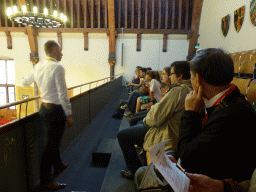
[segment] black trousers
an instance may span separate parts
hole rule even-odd
[[[125,129],[120,130],[117,135],[117,138],[125,160],[127,167],[131,172],[133,175],[142,165],[142,163],[139,158],[136,151],[135,144],[139,146],[139,147],[143,147],[144,139],[145,136],[147,132],[150,128],[140,123],[142,123],[143,122],[139,122],[138,124]]]
[[[135,113],[133,118],[131,118],[130,122],[130,126],[136,125],[139,121],[143,120],[147,115],[147,112],[148,114],[149,110],[143,110],[145,111],[141,111],[137,113]]]
[[[48,184],[48,183],[53,181],[52,174],[52,165],[54,168],[54,170],[59,169],[63,164],[63,163],[60,157],[60,146],[62,138],[66,125],[66,116],[64,111],[62,107],[60,106],[55,106],[47,107],[42,104],[39,113],[42,118],[44,123],[45,123],[47,130],[47,135],[48,137],[47,144],[41,159],[40,172],[40,181],[42,185]]]

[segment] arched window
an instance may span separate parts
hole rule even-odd
[[[0,105],[3,105],[15,101],[15,75],[14,60],[6,60],[0,59]],[[9,109],[15,109],[15,106],[11,106],[13,107],[9,107]]]

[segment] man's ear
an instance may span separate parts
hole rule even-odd
[[[202,76],[197,73],[196,76],[198,82],[198,86],[203,85],[204,78],[203,80]]]

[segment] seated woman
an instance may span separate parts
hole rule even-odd
[[[141,104],[148,104],[148,108],[152,108],[150,107],[161,100],[160,99],[162,96],[161,90],[161,86],[159,74],[157,71],[148,71],[146,74],[145,78],[147,82],[148,82],[150,86],[149,90],[149,96],[146,96],[138,97],[137,101],[136,112],[137,113],[141,111]]]
[[[162,78],[162,83],[166,86],[162,87],[162,91],[161,91],[163,96],[159,98],[161,99],[159,100],[161,100],[169,89],[170,89],[171,85],[170,76],[171,72],[171,68],[170,67],[166,67],[163,69]],[[132,119],[130,121],[130,126],[136,125],[139,121],[144,119],[149,111],[150,110],[146,110],[144,111],[143,111],[136,113]]]

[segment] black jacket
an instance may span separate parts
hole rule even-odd
[[[256,166],[255,143],[255,130],[256,114],[254,109],[237,88],[228,95],[218,107],[218,110],[209,116],[207,121],[202,128],[202,121],[204,117],[204,112],[200,113],[192,111],[185,111],[182,117],[179,132],[179,139],[177,149],[173,155],[176,159],[180,158],[182,167],[188,172],[206,175],[214,179],[222,179],[231,178],[238,182],[245,180],[250,180]]]

